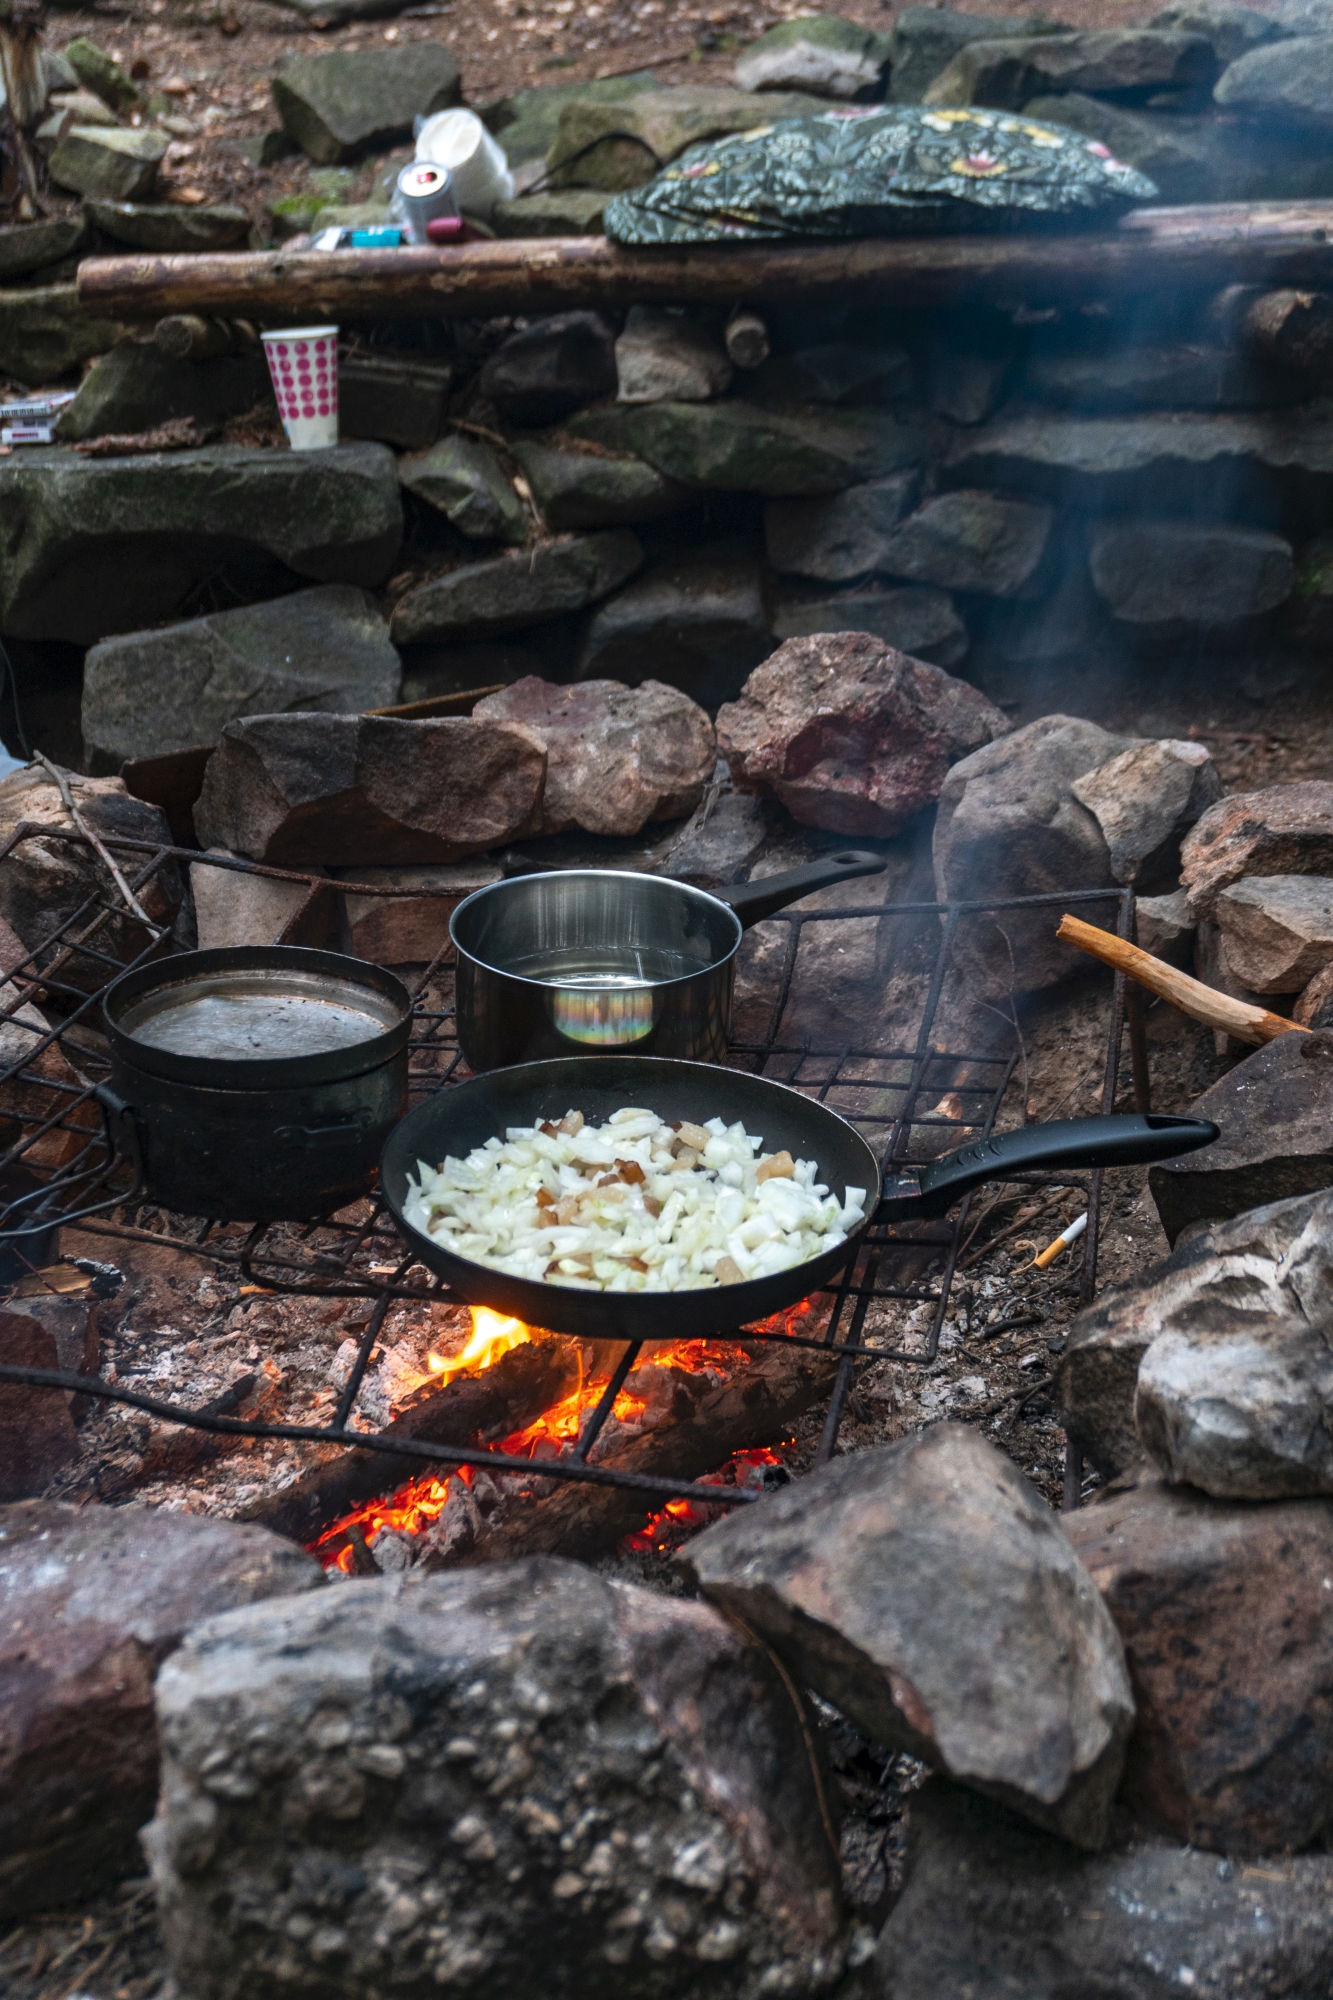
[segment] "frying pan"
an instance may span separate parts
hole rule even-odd
[[[927,1166],[898,1169],[884,1186],[875,1154],[850,1124],[827,1107],[782,1084],[715,1065],[623,1055],[558,1059],[494,1071],[438,1092],[412,1111],[391,1133],[381,1161],[381,1187],[388,1207],[424,1265],[445,1277],[461,1298],[535,1325],[587,1339],[650,1341],[705,1337],[777,1314],[827,1283],[848,1261],[869,1223],[938,1216],[984,1180],[1038,1169],[1112,1166],[1170,1157],[1209,1143],[1219,1131],[1208,1121],[1160,1116],[1115,1116],[1031,1126],[974,1144]],[[665,1293],[600,1293],[516,1277],[458,1256],[406,1221],[404,1207],[419,1160],[437,1168],[448,1154],[459,1158],[511,1127],[530,1127],[578,1108],[592,1125],[627,1106],[650,1108],[667,1120],[743,1122],[747,1132],[762,1137],[762,1150],[816,1161],[819,1179],[841,1199],[848,1184],[866,1189],[866,1220],[844,1242],[788,1271],[729,1285]]]

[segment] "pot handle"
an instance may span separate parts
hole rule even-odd
[[[809,893],[839,881],[883,872],[887,864],[886,857],[866,851],[842,850],[796,870],[714,890],[713,895],[732,906],[744,929],[768,917]]]
[[[960,1196],[989,1179],[1012,1176],[1028,1170],[1093,1169],[1140,1163],[1173,1157],[1208,1145],[1220,1135],[1218,1125],[1206,1120],[1160,1114],[1126,1114],[1033,1124],[971,1145],[920,1169],[921,1216],[943,1214]]]
[[[98,1085],[94,1093],[106,1116],[109,1138],[116,1152],[135,1172],[135,1194],[142,1190],[144,1183],[143,1151],[138,1121],[134,1108],[106,1085]],[[132,1197],[120,1196],[121,1201]]]

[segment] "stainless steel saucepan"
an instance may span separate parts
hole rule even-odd
[[[628,1053],[720,1063],[728,1047],[736,955],[744,929],[823,886],[884,870],[884,858],[873,853],[846,850],[794,871],[711,893],[668,879],[638,873],[587,869],[519,875],[481,889],[457,906],[449,926],[457,957],[456,1007],[460,1047],[471,1068],[479,1072],[555,1057]]]

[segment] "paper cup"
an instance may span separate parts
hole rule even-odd
[[[262,338],[280,415],[293,450],[317,450],[338,444],[338,399],[337,326],[316,326],[262,334]]]

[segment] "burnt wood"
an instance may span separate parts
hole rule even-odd
[[[84,307],[104,317],[157,320],[168,314],[256,314],[263,320],[336,316],[342,323],[404,313],[452,318],[689,301],[731,306],[739,296],[753,303],[885,291],[900,305],[934,305],[974,295],[1016,302],[1084,300],[1099,293],[1232,284],[1317,288],[1333,282],[1333,201],[1218,204],[1138,210],[1105,230],[862,239],[813,244],[759,244],[626,248],[599,237],[528,239],[329,253],[305,250],[87,258],[78,269],[78,297]]]
[[[840,1362],[810,1349],[786,1350],[779,1344],[755,1345],[722,1386],[679,1370],[671,1414],[666,1424],[593,1458],[602,1468],[691,1480],[716,1470],[736,1450],[780,1444],[798,1417],[829,1393]],[[645,1510],[643,1495],[625,1489],[571,1484],[544,1498],[510,1500],[486,1525],[471,1546],[452,1560],[468,1562],[511,1560],[524,1555],[559,1554],[578,1561],[594,1558],[643,1525]],[[448,1557],[425,1566],[454,1566]]]
[[[512,1350],[481,1374],[461,1376],[398,1417],[380,1436],[447,1445],[490,1445],[525,1427],[578,1386],[582,1367],[580,1343],[567,1339],[539,1338]],[[257,1496],[237,1517],[256,1522],[300,1543],[310,1542],[337,1519],[363,1501],[392,1493],[407,1481],[430,1470],[419,1459],[376,1452],[339,1450],[333,1458],[306,1471],[291,1485],[276,1494]],[[642,1511],[642,1496],[630,1496]]]

